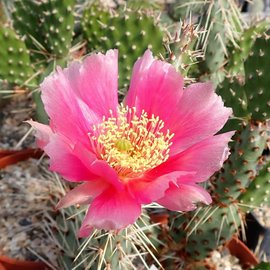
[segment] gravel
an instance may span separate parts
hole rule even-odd
[[[27,136],[27,138],[21,141],[25,135],[30,129],[29,125],[23,122],[32,118],[33,118],[33,107],[31,104],[31,100],[25,95],[19,95],[13,97],[5,106],[1,105],[0,116],[0,149],[20,149],[28,147],[34,147],[34,136],[32,135]]]
[[[46,234],[44,228],[44,222],[46,218],[53,210],[50,194],[52,182],[43,177],[41,177],[42,173],[37,160],[29,159],[29,160],[8,167],[1,171],[0,178],[0,203],[1,207],[0,214],[0,254],[16,259],[29,260],[36,260],[37,256],[34,253],[38,254],[52,263],[56,265],[56,262],[59,251],[56,245]]]
[[[242,268],[240,264],[239,265],[239,260],[235,257],[231,255],[230,255],[228,250],[224,250],[223,252],[215,251],[213,251],[210,259],[212,263],[216,268],[216,270],[242,270]]]

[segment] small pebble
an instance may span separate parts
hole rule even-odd
[[[225,250],[222,253],[218,251],[213,251],[211,256],[210,261],[211,262],[215,265],[216,269],[217,270],[242,270],[242,268],[239,262],[238,258],[235,257],[230,254],[229,253],[229,252]]]

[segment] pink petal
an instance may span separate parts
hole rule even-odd
[[[108,163],[102,160],[95,160],[91,165],[89,168],[90,171],[96,175],[102,178],[109,183],[119,190],[123,190],[124,186],[122,182],[120,180],[118,175],[114,169],[108,165]]]
[[[93,154],[88,151],[85,147],[79,143],[75,145],[73,152],[76,156],[80,158],[81,161],[84,165],[90,171],[97,176],[107,182],[111,184],[116,188],[119,189],[123,189],[124,185],[123,184],[120,180],[118,175],[114,169],[105,161],[96,159],[97,158],[93,158]]]
[[[50,169],[60,174],[69,181],[73,181],[77,182],[94,180],[99,179],[114,186],[115,188],[119,189],[123,189],[124,185],[120,180],[116,172],[106,162],[101,160],[97,160],[96,156],[81,144],[77,143],[74,147],[68,140],[62,136],[55,133],[50,142],[44,149],[50,158]]]
[[[90,182],[86,182],[76,187],[67,193],[58,203],[56,207],[57,209],[64,208],[68,207],[75,204],[88,204],[95,198],[99,195],[108,187],[107,183],[101,180],[95,180]]]
[[[178,110],[170,123],[170,130],[175,134],[172,140],[173,143],[171,147],[170,154],[172,156],[184,150],[198,142],[205,139],[210,136],[216,134],[224,125],[232,113],[231,108],[226,108],[220,96],[214,93],[214,89],[211,83],[197,83],[191,85],[185,89],[182,97],[178,105]]]
[[[94,54],[86,58],[81,65],[74,65],[73,67],[64,70],[65,77],[67,77],[72,88],[76,93],[87,105],[90,108],[102,118],[104,116],[110,116],[109,110],[112,110],[115,115],[118,104],[118,51],[116,50],[110,50],[104,55],[100,53]]]
[[[172,172],[165,175],[158,176],[154,174],[151,174],[151,171],[141,178],[133,179],[132,179],[127,183],[127,187],[128,187],[130,193],[133,194],[134,198],[136,198],[138,202],[144,204],[148,204],[159,199],[164,196],[165,192],[169,187],[170,182],[177,183],[178,179],[182,176],[187,175],[191,175],[194,173],[188,172]]]
[[[221,168],[224,162],[227,158],[229,154],[228,142],[229,142],[234,133],[235,132],[228,132],[223,134],[210,137],[196,144],[184,151],[177,155],[170,158],[165,162],[152,170],[156,173],[165,174],[175,171],[195,172],[196,174],[194,176],[196,182],[202,182],[207,180],[213,173]]]
[[[49,143],[50,139],[53,134],[53,133],[51,129],[48,125],[41,124],[37,122],[30,120],[25,122],[29,123],[35,130],[37,132],[35,133],[37,145],[42,149]]]
[[[106,55],[98,54],[92,55],[85,59],[82,64],[74,63],[68,68],[63,70],[59,67],[56,72],[45,79],[41,85],[42,97],[46,110],[51,120],[50,124],[56,132],[61,133],[75,143],[80,142],[87,146],[89,145],[89,139],[87,134],[91,131],[92,125],[100,122],[103,116],[109,115],[109,110],[115,111],[117,106],[117,51],[109,51]]]
[[[92,227],[93,228],[108,230],[119,230],[129,225],[134,223],[139,216],[141,212],[141,206],[136,201],[136,200],[129,195],[128,192],[118,192],[113,189],[108,189],[97,197],[93,201],[82,224],[79,234],[80,237],[85,237],[87,232],[91,231]]]
[[[212,201],[211,197],[207,191],[201,187],[197,185],[189,185],[181,184],[178,186],[171,184],[169,189],[166,192],[164,197],[159,200],[157,202],[166,208],[173,211],[190,211],[196,209],[196,207],[195,203],[200,202],[202,202],[207,205],[211,203]]]
[[[68,143],[66,139],[59,135],[55,134],[51,138],[50,142],[44,147],[44,151],[49,155],[50,159],[50,169],[61,174],[64,178],[70,181],[85,181],[95,179],[97,178],[96,175],[91,172],[84,164],[76,154],[72,146]],[[88,152],[89,165],[96,159],[95,155]],[[76,145],[75,148],[76,149]]]
[[[89,235],[93,232],[94,228],[93,227],[89,227],[85,226],[86,227],[81,227],[78,234],[78,237],[83,238],[87,238],[85,237],[91,236]]]
[[[154,114],[155,116],[159,116],[165,123],[165,128],[168,128],[171,120],[175,115],[179,109],[177,105],[183,93],[183,77],[177,72],[173,66],[168,63],[154,59],[150,50],[147,50],[141,58],[136,62],[134,66],[129,90],[125,99],[125,102],[130,108],[135,106],[139,114],[143,109],[150,115]]]

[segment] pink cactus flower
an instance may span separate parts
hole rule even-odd
[[[168,63],[154,59],[149,50],[135,63],[128,93],[123,102],[118,106],[117,82],[118,76],[118,50],[111,50],[104,54],[94,54],[88,57],[81,63],[75,62],[65,69],[58,68],[55,73],[47,77],[41,85],[42,99],[50,119],[49,126],[29,121],[36,130],[37,143],[50,158],[50,169],[60,174],[68,181],[83,182],[68,193],[58,204],[58,208],[67,207],[74,204],[90,204],[79,232],[79,237],[86,237],[95,228],[109,230],[119,230],[135,222],[141,212],[141,205],[156,202],[170,210],[181,211],[190,211],[196,208],[196,202],[211,204],[211,196],[199,185],[222,166],[229,153],[228,144],[233,132],[215,135],[225,124],[232,112],[231,108],[226,108],[210,83],[199,83],[193,84],[184,89],[182,76]]]

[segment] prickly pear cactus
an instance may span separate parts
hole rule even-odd
[[[244,208],[240,207],[238,203],[241,199],[243,204],[248,201],[255,188],[261,185],[265,188],[265,195],[270,187],[270,185],[265,179],[270,176],[265,167],[258,173],[258,166],[261,162],[262,153],[268,138],[267,131],[268,127],[265,123],[259,122],[251,123],[244,123],[242,127],[233,138],[234,140],[231,146],[231,154],[221,170],[214,176],[211,179],[212,186],[209,187],[213,200],[212,205],[205,208],[199,207],[195,212],[191,212],[175,216],[171,215],[171,226],[169,232],[174,242],[178,248],[178,252],[185,258],[185,265],[186,269],[197,261],[196,265],[203,269],[207,269],[205,260],[212,252],[227,241],[231,239],[233,235],[239,233],[239,227],[244,225]],[[251,201],[258,200],[263,200],[261,193],[264,193],[262,188],[258,194],[253,194]]]
[[[207,208],[199,212],[193,220],[189,224],[188,228],[185,228],[187,235],[186,246],[185,250],[188,256],[194,260],[200,260],[204,259],[214,250],[220,245],[231,239],[232,235],[238,232],[238,228],[241,222],[241,216],[236,205],[232,204],[230,206],[226,207],[219,206]]]
[[[214,186],[212,195],[217,202],[221,202],[223,204],[229,204],[232,202],[236,202],[239,195],[243,193],[255,177],[257,173],[257,166],[260,161],[261,156],[267,140],[267,126],[264,124],[259,122],[255,123],[243,124],[242,130],[234,136],[234,142],[231,146],[231,154],[229,158],[225,163],[222,169],[213,180],[212,182]]]
[[[33,75],[33,69],[31,65],[30,59],[29,52],[26,47],[24,42],[20,39],[12,29],[6,26],[0,26],[0,44],[1,42],[0,51],[0,79],[4,80],[11,84],[19,85],[23,85],[27,84],[27,80]]]
[[[62,253],[58,256],[58,265],[60,269],[66,270],[70,269],[76,265],[76,261],[75,263],[74,260],[77,256],[78,250],[82,242],[76,235],[82,221],[83,217],[83,212],[78,214],[78,210],[74,206],[64,210],[59,211],[55,219],[54,226],[51,227],[54,232],[54,236]],[[81,263],[77,269],[84,269],[87,267],[87,263]],[[85,253],[80,255],[84,258]]]
[[[267,35],[257,38],[244,64],[245,78],[240,79],[235,77],[226,79],[223,84],[219,87],[217,91],[221,95],[227,106],[231,106],[233,108],[234,114],[237,117],[251,118],[255,120],[264,120],[270,118],[270,93],[269,89],[270,79],[267,72],[269,64],[270,54],[269,48],[270,44],[270,40]]]
[[[269,197],[270,191],[270,162],[268,161],[261,169],[256,177],[251,183],[245,191],[239,198],[240,202],[241,203],[242,203],[244,208],[250,205],[252,205],[252,207],[262,207],[265,205],[270,205],[270,201]]]
[[[266,126],[261,124],[259,125],[249,124],[244,126],[242,131],[234,136],[233,152],[219,173],[212,179],[213,185],[212,191],[213,205],[205,208],[199,208],[194,212],[179,216],[173,219],[173,226],[169,232],[176,243],[180,243],[181,248],[180,251],[186,253],[188,264],[194,260],[203,260],[215,249],[226,242],[237,232],[243,218],[241,210],[237,204],[239,195],[243,193],[245,189],[256,175],[256,168],[260,158],[267,139],[266,132]]]
[[[209,256],[210,252],[231,238],[237,232],[240,225],[244,224],[244,212],[250,209],[247,205],[260,206],[269,202],[267,196],[269,189],[269,164],[262,167],[262,153],[266,145],[268,137],[268,127],[265,121],[270,118],[269,101],[269,91],[267,91],[269,83],[269,79],[265,73],[269,57],[268,52],[269,43],[267,35],[261,34],[269,28],[269,23],[265,21],[245,31],[241,40],[243,47],[237,57],[242,61],[244,69],[244,73],[240,73],[242,77],[238,78],[227,78],[218,89],[218,93],[222,95],[226,105],[233,108],[235,116],[240,120],[246,119],[241,126],[236,126],[238,130],[231,145],[231,154],[221,170],[212,179],[212,185],[211,189],[213,200],[213,205],[205,209],[200,209],[193,213],[182,215],[174,220],[174,225],[171,229],[171,234],[174,241],[182,243],[181,252],[184,252],[191,264],[196,260],[200,260],[201,265],[203,265],[203,259]],[[234,53],[234,61],[236,56],[236,49]],[[235,70],[240,70],[239,65]]]
[[[191,74],[193,69],[197,62],[197,59],[200,53],[194,49],[198,38],[198,30],[195,25],[189,25],[184,22],[179,26],[179,30],[175,36],[168,39],[165,43],[167,54],[167,61],[173,64],[174,67],[186,78],[191,78]]]
[[[87,239],[78,239],[77,234],[85,213],[82,209],[77,209],[74,207],[70,207],[70,208],[59,211],[56,217],[56,222],[53,227],[54,235],[59,246],[62,251],[62,255],[59,255],[58,262],[60,269],[69,270],[73,268],[73,267],[80,270],[89,269],[135,269],[139,261],[143,265],[147,266],[145,254],[151,253],[150,248],[154,249],[155,248],[148,238],[153,232],[150,226],[149,219],[145,216],[134,225],[127,228],[119,232],[110,232],[95,230]]]
[[[212,2],[206,12],[202,17],[203,21],[202,24],[205,28],[205,31],[208,31],[207,35],[207,39],[204,41],[206,45],[205,52],[205,59],[202,65],[205,65],[205,70],[208,74],[212,74],[212,80],[215,82],[219,82],[223,80],[222,76],[224,76],[222,69],[224,65],[227,39],[226,36],[226,29],[224,26],[224,19],[222,15],[223,9],[228,9],[229,5],[228,1],[218,1]],[[222,9],[220,6],[220,2],[222,2]]]
[[[234,47],[245,24],[241,18],[239,9],[236,1],[232,0],[206,1],[191,1],[179,0],[169,6],[169,13],[171,17],[178,21],[187,20],[192,16],[198,18],[195,24],[198,24],[201,32],[194,50],[200,49],[204,54],[203,61],[200,54],[197,60],[199,63],[199,75],[203,81],[211,79],[214,84],[217,85],[224,79],[224,66],[226,63],[229,52],[227,46],[230,41]]]
[[[119,75],[120,73],[119,84],[119,88],[127,87],[130,79],[132,67],[137,58],[141,56],[148,47],[157,55],[163,51],[162,40],[163,42],[163,34],[160,28],[155,23],[154,19],[138,11],[125,10],[115,14],[113,14],[103,8],[96,5],[94,5],[84,11],[82,22],[83,31],[88,43],[88,47],[90,51],[100,51],[104,52],[112,48],[117,48],[119,51]]]
[[[230,77],[236,77],[245,76],[244,63],[248,57],[257,38],[264,36],[267,31],[269,30],[270,26],[270,21],[267,17],[266,19],[260,21],[255,24],[244,30],[237,42],[237,46],[233,45],[234,44],[229,45],[228,51],[229,55],[228,59],[228,63],[226,66],[226,71]]]
[[[31,53],[34,59],[38,58],[40,60],[41,56],[46,58],[55,57],[61,57],[66,56],[71,46],[74,24],[74,17],[73,12],[75,1],[73,0],[66,0],[62,1],[56,0],[46,1],[48,0],[40,1],[18,0],[14,2],[14,8],[12,16],[14,28],[21,36],[25,36],[25,41],[28,48],[31,49]]]
[[[237,204],[233,203],[228,206],[214,204],[207,207],[199,207],[196,211],[178,214],[171,214],[170,222],[171,222],[168,233],[169,233],[171,237],[168,242],[170,256],[168,256],[168,251],[160,260],[167,260],[165,269],[208,269],[207,264],[208,264],[206,259],[212,252],[232,238],[233,235],[238,233],[240,224],[241,224],[243,219],[241,211],[239,209]],[[171,259],[179,256],[181,259],[181,267],[175,268],[175,263],[176,259]]]

